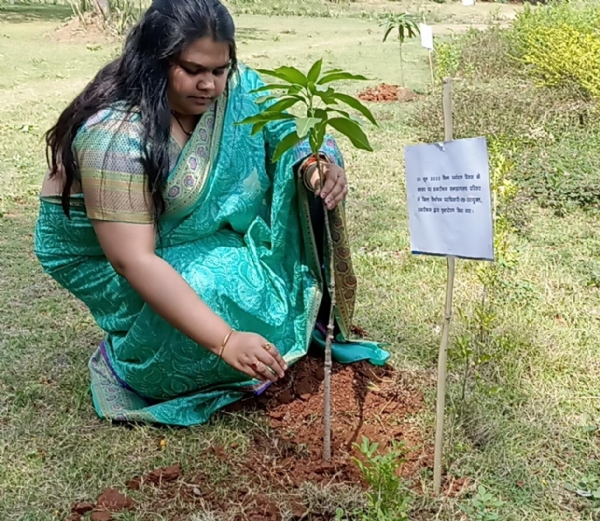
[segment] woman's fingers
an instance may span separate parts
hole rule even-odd
[[[321,191],[314,194],[323,198],[329,210],[333,209],[344,199],[348,192],[347,180],[343,169],[336,165],[329,164],[322,170],[327,179]]]
[[[277,349],[275,348],[274,352],[271,352],[271,354],[276,360],[281,368],[285,371],[289,368],[287,364]]]
[[[257,354],[257,360],[264,365],[272,370],[279,378],[282,378],[286,375],[283,369],[273,356],[263,350]]]
[[[328,164],[323,166],[323,173],[325,178],[325,182],[320,192],[320,196],[324,199],[328,197],[335,186],[341,170],[337,165],[332,165]]]
[[[347,184],[345,179],[342,175],[338,179],[338,181],[329,195],[325,200],[325,202],[330,210],[332,209],[343,200],[347,192]]]
[[[331,210],[344,200],[348,192],[348,187],[347,182],[344,176],[340,176],[336,184],[329,195],[325,200],[325,202],[329,210]]]
[[[261,361],[258,361],[251,364],[252,369],[259,375],[259,379],[268,380],[272,382],[276,382],[278,380],[278,376],[270,366],[265,363]]]
[[[229,365],[251,377],[261,380],[274,382],[281,378],[283,378],[288,367],[275,346],[259,335],[251,333],[240,333],[234,337],[229,350],[225,350],[224,359]]]
[[[269,342],[265,341],[262,347],[266,352],[274,358],[276,363],[278,364],[282,371],[286,371],[288,367],[283,358],[280,354],[276,346]]]

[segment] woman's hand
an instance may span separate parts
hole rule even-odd
[[[235,369],[253,378],[261,380],[274,382],[285,376],[285,370],[287,370],[287,365],[277,350],[275,346],[259,335],[253,333],[233,332],[223,351],[221,356],[226,363]]]
[[[321,189],[321,183],[316,165],[311,165],[307,172],[310,185],[314,189],[315,196],[323,198],[329,210],[334,209],[338,204],[344,200],[348,192],[348,184],[344,169],[333,163],[321,162],[325,183]]]

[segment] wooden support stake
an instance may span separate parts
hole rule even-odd
[[[336,297],[335,296],[335,280],[334,247],[329,218],[329,210],[323,200],[324,217],[324,221],[330,266],[330,280],[329,284],[330,302],[330,310],[326,336],[324,374],[324,401],[323,424],[324,428],[323,447],[323,458],[325,462],[331,462],[331,383],[332,361],[332,345],[334,333]],[[320,185],[324,185],[325,180],[319,155],[317,153],[317,166],[320,178]]]
[[[452,316],[452,307],[455,271],[455,257],[449,256],[447,260],[447,282],[445,310],[438,361],[436,416],[435,453],[434,460],[434,494],[439,495],[441,491],[442,465],[444,434],[444,420],[446,391],[447,357],[449,334]],[[450,78],[445,78],[443,84],[443,107],[445,131],[445,142],[453,141],[452,98],[452,84]]]
[[[431,79],[431,85],[432,93],[435,89],[435,79],[434,75],[433,56],[433,51],[429,49],[429,60]]]

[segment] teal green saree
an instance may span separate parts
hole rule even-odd
[[[259,111],[252,90],[263,85],[256,72],[243,67],[230,79],[228,91],[201,120],[185,148],[174,152],[166,193],[167,211],[160,223],[160,239],[156,252],[177,270],[204,301],[234,329],[259,333],[277,346],[289,366],[306,355],[310,342],[322,343],[322,319],[328,309],[327,276],[336,277],[336,340],[333,350],[334,358],[344,363],[364,359],[384,365],[389,355],[375,343],[349,341],[356,289],[342,206],[329,214],[335,245],[335,274],[327,274],[328,254],[322,243],[322,208],[297,176],[298,166],[311,152],[307,144],[300,144],[274,165],[269,158],[276,146],[294,128],[288,121],[268,125],[262,134],[251,136],[249,127],[234,124]],[[251,393],[259,394],[266,386],[231,368],[218,357],[190,340],[159,317],[112,267],[101,250],[89,218],[101,218],[102,205],[73,196],[69,220],[55,200],[42,199],[35,235],[35,252],[45,271],[87,306],[106,337],[89,362],[94,407],[100,417],[118,421],[143,421],[184,426],[205,423],[215,411]],[[90,160],[80,167],[87,182],[112,183],[118,196],[127,197],[131,187],[144,181],[132,172],[129,183],[123,181],[133,157],[140,149],[139,115],[126,113],[117,106],[93,117],[82,127],[73,145],[79,155]],[[328,137],[322,152],[342,166],[342,157],[333,139]],[[112,216],[128,221],[128,214]]]

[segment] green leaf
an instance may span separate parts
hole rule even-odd
[[[241,125],[263,123],[267,123],[273,121],[291,119],[296,118],[293,115],[281,112],[271,112],[268,110],[263,111],[258,114],[248,117],[241,121],[236,123],[236,125]]]
[[[262,96],[256,99],[255,98],[255,103],[260,105],[272,100],[277,99],[279,98],[276,96],[270,95],[268,96]]]
[[[370,110],[357,99],[349,95],[340,93],[335,93],[331,95],[336,99],[356,110],[359,112],[373,124],[377,126],[377,123],[375,119]]]
[[[315,127],[312,137],[312,141],[313,141],[312,145],[313,151],[318,151],[322,146],[324,141],[327,125],[327,120],[321,120]]]
[[[329,108],[328,107],[328,112],[335,113],[340,115],[348,119],[352,119],[351,115],[347,112],[339,109]]]
[[[324,85],[331,82],[344,80],[359,81],[365,81],[369,79],[362,75],[357,75],[350,73],[342,71],[343,72],[338,72],[326,75],[323,76],[318,82],[319,85]]]
[[[247,124],[253,125],[258,123],[267,122],[270,120],[264,115],[264,111],[260,113],[246,118],[245,119],[235,123],[237,125],[249,125]]]
[[[332,95],[336,92],[331,88],[325,91],[325,92],[318,90],[314,92],[314,96],[319,98],[323,100],[327,105],[336,105],[337,103],[336,99]]]
[[[300,138],[304,138],[314,126],[318,124],[321,120],[317,118],[306,117],[308,118],[296,118],[296,128],[297,134]]]
[[[288,84],[289,85],[277,84],[267,84],[251,91],[251,94],[260,93],[269,91],[274,90],[289,90],[292,86]]]
[[[296,68],[288,66],[283,66],[274,70],[264,69],[257,69],[258,73],[278,78],[291,84],[301,85],[302,87],[306,87],[308,80],[306,76],[301,71]]]
[[[323,145],[329,116],[326,110],[322,109],[317,109],[315,112],[315,117],[320,121],[315,126],[312,131],[309,135],[309,142],[313,153],[317,154]]]
[[[322,121],[329,119],[328,112],[326,109],[319,108],[321,109],[316,109],[312,115],[314,117]]]
[[[385,42],[390,34],[394,28],[394,26],[392,25],[388,25],[383,38],[383,42]]]
[[[316,62],[313,65],[309,71],[307,76],[308,80],[313,82],[316,83],[321,73],[323,61],[322,59],[321,59]]]
[[[343,118],[333,118],[328,121],[329,125],[347,137],[356,148],[368,151],[373,151],[366,135],[360,126],[353,121]]]
[[[272,113],[279,113],[283,112],[287,110],[297,103],[298,103],[298,100],[294,98],[282,98],[277,102],[267,108],[265,112]]]
[[[287,93],[283,95],[276,95],[262,96],[255,99],[255,103],[261,105],[270,101],[286,99],[286,100],[293,99],[297,102],[307,103],[304,97],[300,95]]]
[[[295,132],[290,132],[284,139],[280,141],[275,150],[272,158],[272,162],[276,162],[282,157],[284,153],[291,149],[299,143],[303,139]]]
[[[268,121],[263,121],[259,123],[256,123],[252,126],[251,135],[254,136],[263,130],[263,128],[267,125]]]

